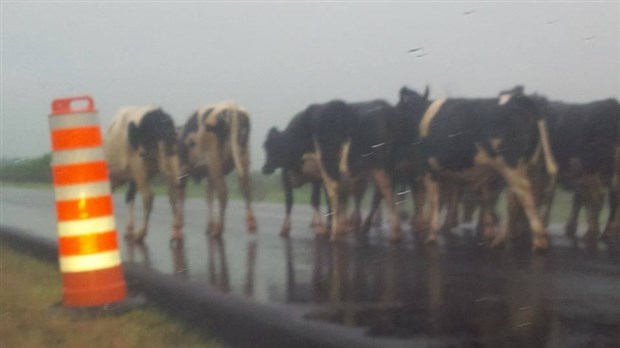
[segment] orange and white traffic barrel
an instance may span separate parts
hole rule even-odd
[[[63,287],[63,306],[68,307],[99,307],[125,300],[127,293],[119,250],[108,171],[102,148],[102,136],[97,112],[92,98],[88,96],[55,99],[51,104],[52,112],[49,118],[51,135],[52,159],[51,163],[56,202],[59,261]]]

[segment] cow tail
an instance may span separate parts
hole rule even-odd
[[[555,186],[557,175],[558,170],[556,161],[552,152],[551,147],[548,130],[544,119],[538,119],[537,124],[538,130],[543,153],[543,156],[545,164],[545,168],[550,179],[548,187],[548,190],[552,190]]]
[[[235,167],[237,172],[240,176],[244,176],[248,174],[248,168],[245,168],[244,164],[242,160],[241,148],[239,140],[239,135],[241,131],[239,123],[240,114],[238,110],[236,110],[231,113],[231,145],[232,155]]]

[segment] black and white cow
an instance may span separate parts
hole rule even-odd
[[[548,248],[548,240],[545,228],[533,190],[532,166],[542,163],[547,175],[553,181],[557,173],[557,168],[551,152],[546,125],[534,101],[517,92],[503,95],[499,98],[477,99],[442,99],[431,101],[412,90],[402,87],[398,108],[406,113],[413,124],[418,125],[417,133],[411,143],[419,143],[422,161],[418,163],[420,169],[426,170],[424,177],[424,188],[431,213],[427,242],[435,242],[439,226],[439,180],[455,180],[477,185],[483,185],[497,175],[505,181],[509,190],[510,202],[517,201],[524,210],[533,234],[532,247],[538,251]],[[501,234],[495,237],[494,244],[504,242],[508,230],[506,225]],[[488,202],[491,197],[481,197]]]
[[[362,191],[367,179],[371,176],[389,211],[390,239],[393,243],[402,239],[400,224],[394,203],[392,178],[396,162],[393,157],[397,128],[397,114],[392,106],[383,101],[375,101],[352,104],[347,104],[341,101],[331,101],[316,108],[312,115],[312,138],[324,185],[326,189],[333,213],[331,226],[332,240],[336,240],[349,229],[346,213],[349,194]],[[366,220],[370,222],[370,216]]]
[[[599,221],[600,212],[603,206],[605,193],[609,195],[610,215],[603,236],[605,238],[616,237],[620,228],[620,188],[617,181],[620,170],[620,105],[616,99],[608,99],[581,104],[547,101],[545,97],[532,96],[537,102],[549,126],[551,146],[559,167],[558,182],[562,187],[574,191],[572,207],[566,227],[567,234],[573,236],[576,231],[579,211],[582,205],[586,208],[588,228],[583,238],[590,242],[596,240],[600,232]]]
[[[146,106],[142,107],[129,107],[121,108],[117,113],[107,131],[104,143],[104,152],[108,164],[112,189],[129,182],[129,188],[126,195],[126,202],[128,206],[128,216],[126,237],[138,242],[142,242],[147,232],[149,217],[152,209],[154,197],[149,182],[157,173],[161,173],[164,177],[168,186],[168,194],[174,217],[172,239],[178,240],[183,238],[181,229],[183,225],[183,213],[181,208],[178,189],[180,174],[180,170],[174,122],[172,118],[158,106]],[[143,198],[143,223],[134,236],[134,199],[137,190]]]
[[[227,203],[227,189],[225,181],[225,176],[235,169],[239,177],[240,186],[245,200],[246,218],[246,225],[249,232],[256,232],[256,222],[251,205],[251,192],[249,170],[249,155],[248,146],[250,130],[250,121],[248,113],[234,102],[223,102],[215,105],[202,107],[192,114],[180,132],[179,143],[179,150],[182,170],[184,174],[181,184],[183,198],[188,175],[199,181],[204,177],[207,177],[206,195],[208,214],[208,230],[211,235],[218,236],[224,231],[224,222]],[[213,216],[213,195],[215,189],[219,202],[219,216],[215,220]]]
[[[320,212],[320,197],[322,185],[322,178],[315,155],[311,132],[312,120],[312,114],[317,106],[313,105],[295,115],[284,130],[280,132],[276,127],[271,128],[263,145],[266,155],[265,163],[262,169],[263,173],[269,175],[279,168],[281,169],[281,178],[285,196],[285,219],[280,232],[281,236],[288,236],[291,228],[291,214],[293,202],[293,188],[297,188],[311,182],[312,188],[311,202],[314,212],[311,224],[314,228],[316,233],[321,235],[326,232]]]

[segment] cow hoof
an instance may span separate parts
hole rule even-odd
[[[213,229],[210,235],[217,238],[218,237],[220,237],[223,233],[223,226],[221,225],[216,225]]]
[[[326,227],[324,225],[320,224],[314,226],[314,231],[315,235],[320,236],[326,236],[328,232]]]
[[[332,233],[330,239],[331,242],[337,243],[343,241],[344,237],[343,235],[339,235],[339,234]]]
[[[567,225],[565,229],[565,235],[569,237],[574,237],[576,233],[576,226],[574,225]]]
[[[425,240],[425,244],[428,245],[437,245],[438,243],[437,237],[433,235],[429,235]]]
[[[290,233],[290,228],[285,228],[283,227],[280,232],[280,236],[283,237],[289,237]]]
[[[251,217],[246,218],[246,225],[249,232],[253,233],[257,231],[257,224],[255,219],[252,215]]]
[[[395,244],[401,243],[403,240],[402,234],[400,233],[396,233],[398,234],[391,234],[389,240],[390,243]]]
[[[173,229],[172,233],[171,240],[183,240],[184,236],[182,230],[182,228],[180,227],[175,226]]]
[[[180,238],[174,238],[174,237],[170,239],[170,247],[174,249],[178,248],[183,246],[183,243],[184,241],[182,237]]]
[[[359,230],[360,233],[364,233],[365,234],[369,232],[371,228],[372,224],[373,223],[369,220],[367,218],[361,226]]]
[[[592,244],[596,243],[597,239],[597,233],[595,232],[587,231],[582,238],[582,241],[587,244]]]
[[[134,243],[143,244],[146,234],[144,233],[140,233],[136,235],[135,235],[133,239],[133,241]]]
[[[549,247],[548,239],[545,237],[536,237],[538,238],[534,238],[533,243],[532,250],[535,252],[545,252]]]
[[[607,228],[603,233],[600,238],[602,241],[608,244],[614,244],[618,243],[619,238],[619,234],[618,233],[614,233],[611,229]]]
[[[496,230],[494,226],[484,226],[483,228],[482,235],[483,239],[487,241],[494,241],[496,238]]]
[[[506,237],[503,235],[498,235],[494,238],[493,238],[490,244],[490,247],[493,248],[499,248],[504,246],[506,242]]]

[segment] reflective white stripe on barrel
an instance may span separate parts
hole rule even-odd
[[[89,219],[60,222],[57,224],[57,228],[59,237],[64,237],[77,236],[94,233],[103,233],[113,231],[115,231],[115,221],[113,216],[108,216],[106,217],[95,218]]]
[[[111,195],[110,185],[108,181],[103,181],[94,183],[56,186],[55,189],[56,201],[61,201],[70,200],[81,199]]]
[[[59,151],[52,152],[52,156],[51,165],[58,165],[80,163],[89,162],[100,161],[105,159],[103,151],[101,147],[95,147],[91,148],[86,148],[71,150]]]
[[[122,264],[118,250],[113,250],[115,251],[103,252],[89,255],[75,256],[62,256],[59,261],[60,265],[60,270],[63,272],[77,272],[92,271],[110,268]]]
[[[98,114],[94,113],[76,113],[65,116],[59,116],[51,117],[49,121],[50,127],[51,130],[67,128],[77,128],[87,126],[99,126]]]

